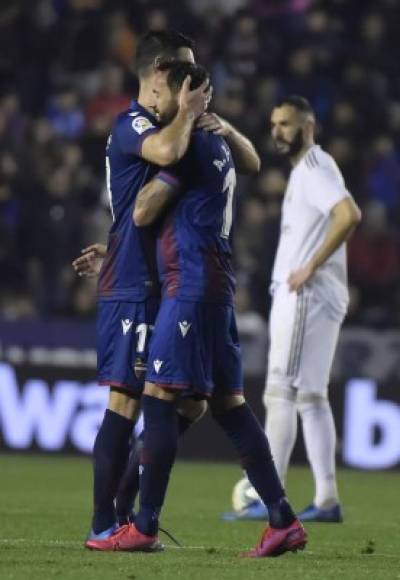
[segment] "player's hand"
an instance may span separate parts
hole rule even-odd
[[[314,273],[314,268],[312,264],[308,263],[306,265],[291,273],[287,281],[290,291],[299,292],[304,285],[310,280]]]
[[[196,119],[205,112],[211,99],[212,93],[212,88],[209,84],[208,80],[204,81],[199,87],[193,90],[190,90],[191,78],[189,74],[184,81],[179,96],[179,109],[192,115],[194,119]]]
[[[75,259],[72,263],[73,268],[78,275],[82,277],[95,277],[99,275],[102,264],[108,248],[103,244],[94,244],[83,249],[81,253],[82,255]]]
[[[197,128],[205,130],[221,136],[226,137],[230,134],[232,130],[232,126],[225,120],[216,114],[214,113],[205,113],[201,115],[197,121],[196,126]]]

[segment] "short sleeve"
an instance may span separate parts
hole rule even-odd
[[[187,153],[179,162],[174,165],[164,168],[158,172],[156,176],[157,178],[175,188],[182,188],[187,181],[187,176],[190,171],[191,164],[189,155]]]
[[[120,119],[115,129],[118,143],[123,153],[128,154],[135,154],[140,156],[143,142],[148,136],[157,132],[161,129],[158,126],[154,124],[153,120],[142,113],[137,114],[133,113],[128,113],[127,115]]]
[[[311,168],[306,169],[304,175],[305,182],[303,185],[308,203],[325,215],[329,214],[335,205],[350,195],[344,184],[343,179],[339,171],[336,171],[334,167],[330,167],[326,165],[318,165]]]

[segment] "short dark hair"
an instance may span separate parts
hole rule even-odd
[[[197,88],[205,81],[209,78],[209,74],[203,66],[191,63],[178,61],[167,61],[160,63],[158,70],[163,71],[168,71],[167,83],[170,89],[175,92],[180,89],[186,77],[190,74],[191,78],[190,90],[193,90]]]
[[[157,57],[164,58],[174,58],[180,48],[194,49],[194,44],[193,40],[181,33],[174,30],[165,30],[155,31],[153,30],[146,33],[139,41],[136,52],[135,66],[138,76],[143,76],[149,68],[153,66]]]
[[[298,111],[304,113],[315,115],[314,111],[309,101],[304,97],[296,95],[292,95],[281,99],[274,107],[291,106]]]

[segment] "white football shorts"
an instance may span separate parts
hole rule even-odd
[[[295,387],[302,391],[326,396],[328,387],[330,373],[337,344],[341,322],[330,315],[328,307],[314,294],[312,288],[305,287],[298,293],[289,291],[287,283],[275,284],[270,319],[270,343],[266,384],[266,388],[275,387]]]

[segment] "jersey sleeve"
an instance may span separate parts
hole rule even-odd
[[[187,180],[187,176],[189,169],[189,160],[187,155],[176,164],[162,169],[157,173],[156,178],[162,181],[175,188],[183,188],[185,183]]]
[[[307,170],[305,177],[305,182],[304,186],[308,203],[323,214],[328,215],[335,205],[350,195],[344,184],[341,174],[332,167],[325,165],[319,164]]]
[[[141,113],[137,115],[133,116],[129,114],[125,116],[120,120],[115,129],[119,145],[123,153],[128,154],[133,154],[141,156],[142,144],[147,137],[159,131],[160,129],[150,118]]]

